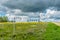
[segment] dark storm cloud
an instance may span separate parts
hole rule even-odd
[[[43,11],[48,8],[51,7],[55,7],[60,10],[59,7],[60,9],[60,0],[9,0],[2,5],[4,5],[12,9],[21,9],[22,11],[29,12],[34,12]]]

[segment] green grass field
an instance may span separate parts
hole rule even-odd
[[[60,26],[58,26],[50,22],[46,23],[47,22],[42,22],[38,23],[35,22],[31,23],[13,23],[15,24],[11,23],[0,23],[0,40],[60,40]]]

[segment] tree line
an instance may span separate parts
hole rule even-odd
[[[0,22],[8,22],[8,17],[4,16],[2,17],[0,17]]]

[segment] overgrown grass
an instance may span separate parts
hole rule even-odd
[[[4,23],[0,24],[0,40],[3,40],[1,39],[6,40],[60,40],[60,27],[52,23],[40,22],[39,23],[37,22],[38,23],[34,22],[32,23],[13,23],[15,24],[11,23]]]
[[[60,40],[60,26],[58,26],[52,23],[48,23],[46,30],[45,34],[44,32],[44,38],[43,36],[44,40]]]

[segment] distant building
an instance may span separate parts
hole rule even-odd
[[[27,22],[28,20],[28,16],[11,16],[10,18],[9,16],[9,21],[21,22]]]
[[[10,14],[8,15],[7,16],[9,20],[10,21],[21,22],[39,22],[40,20],[40,16],[36,15],[29,15],[31,16],[27,15],[15,15],[17,16],[13,15]]]
[[[30,16],[28,20],[28,22],[39,22],[40,21],[40,17],[38,16]]]
[[[28,16],[15,16],[15,22],[27,22],[28,20]]]

